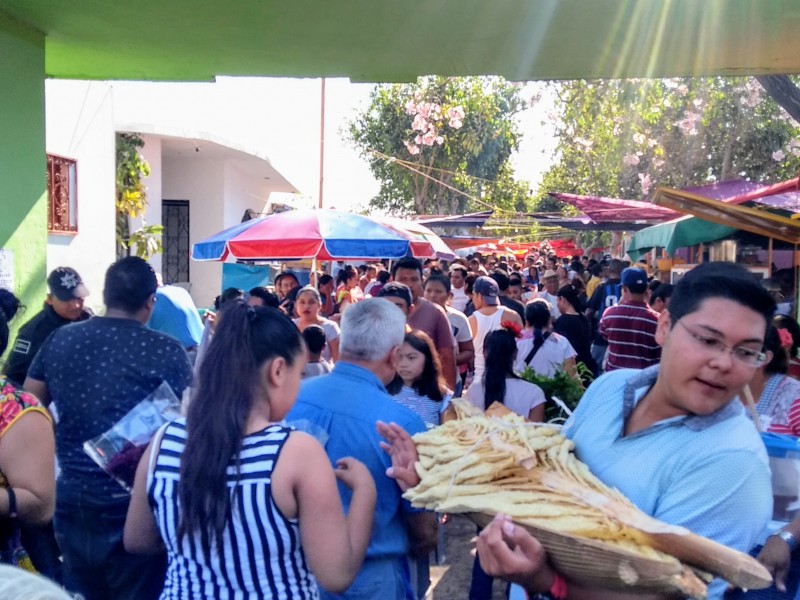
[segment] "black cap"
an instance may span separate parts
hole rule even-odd
[[[81,299],[89,295],[89,291],[84,285],[80,276],[75,270],[69,267],[58,267],[50,273],[47,279],[47,284],[50,291],[57,299],[64,301],[75,299]]]

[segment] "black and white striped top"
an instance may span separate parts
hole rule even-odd
[[[292,429],[279,425],[272,425],[262,431],[246,436],[242,443],[240,473],[238,479],[234,459],[228,465],[228,488],[232,495],[232,508],[223,537],[223,552],[220,556],[213,545],[208,563],[202,551],[199,531],[177,542],[177,527],[179,519],[178,485],[180,458],[186,439],[185,418],[168,425],[164,434],[152,477],[148,479],[148,497],[168,553],[169,564],[161,600],[188,600],[196,598],[275,599],[281,598],[318,599],[317,583],[307,566],[301,543],[297,519],[286,519],[275,504],[270,490],[273,467]]]

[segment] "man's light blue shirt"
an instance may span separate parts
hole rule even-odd
[[[351,456],[363,462],[371,472],[377,488],[377,504],[367,558],[403,557],[409,550],[409,542],[402,514],[417,512],[401,496],[401,491],[395,481],[386,476],[385,472],[391,465],[391,458],[380,446],[381,437],[376,430],[376,421],[395,422],[412,435],[426,430],[425,424],[415,413],[397,403],[386,391],[380,380],[368,370],[354,364],[339,361],[331,374],[303,381],[296,403],[286,418],[287,423],[310,433],[316,428],[332,464],[339,458]],[[351,491],[340,483],[339,490],[346,512],[351,499]],[[303,421],[312,425],[312,431],[303,425]]]
[[[196,307],[188,291],[180,287],[168,285],[157,288],[156,299],[150,319],[147,325],[152,329],[166,334],[179,340],[184,348],[192,348],[200,343],[203,332],[203,324]]]
[[[573,415],[564,426],[564,433],[575,442],[577,456],[606,484],[619,490],[644,512],[666,523],[683,526],[696,533],[743,552],[750,550],[765,529],[772,513],[772,492],[768,459],[764,445],[752,422],[747,419],[740,404],[734,400],[711,415],[673,417],[629,436],[623,436],[626,420],[638,402],[657,380],[658,365],[644,370],[618,370],[600,377],[590,386]],[[709,599],[722,597],[727,584],[717,578],[709,588]]]

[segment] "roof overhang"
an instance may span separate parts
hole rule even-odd
[[[337,2],[314,0],[279,1],[229,0],[138,0],[134,2],[100,2],[93,0],[0,0],[0,26],[24,32],[38,31],[45,35],[46,73],[50,77],[93,79],[210,80],[219,75],[246,76],[344,76],[356,81],[410,81],[423,74],[454,75],[501,75],[513,80],[767,74],[800,73],[800,3],[792,0],[438,0],[411,3],[368,0]]]
[[[764,210],[726,203],[695,195],[689,192],[665,187],[659,187],[653,200],[655,204],[695,216],[707,221],[736,228],[767,237],[795,244],[800,244],[800,221],[776,215]]]

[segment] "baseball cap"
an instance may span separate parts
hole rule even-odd
[[[642,269],[634,267],[630,267],[623,270],[621,276],[621,282],[622,286],[627,287],[632,293],[643,293],[647,287],[647,273]]]
[[[89,291],[84,285],[80,276],[75,270],[69,267],[58,267],[49,274],[47,280],[47,284],[50,291],[57,299],[64,301],[83,298],[89,295]]]
[[[477,278],[473,286],[473,292],[480,295],[485,303],[489,305],[495,305],[499,304],[499,288],[496,282],[491,278],[486,276],[482,276]]]

